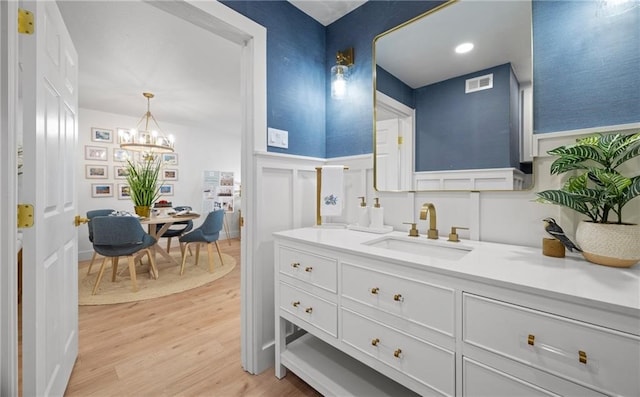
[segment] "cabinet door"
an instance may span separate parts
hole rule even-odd
[[[604,395],[589,389],[557,379],[560,390],[551,391],[491,367],[465,357],[463,357],[463,396],[467,397],[486,396],[497,397],[532,396],[578,396],[582,397],[597,396],[603,397]]]

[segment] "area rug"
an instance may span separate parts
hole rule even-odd
[[[102,257],[96,258],[91,270],[91,274],[86,275],[89,262],[83,263],[78,269],[79,284],[78,299],[80,305],[102,305],[138,301],[160,297],[184,291],[204,285],[224,276],[233,270],[236,264],[235,258],[222,252],[224,266],[220,264],[220,259],[214,249],[214,273],[209,272],[208,256],[206,248],[202,248],[200,254],[199,265],[195,267],[195,248],[192,255],[187,256],[184,274],[180,277],[180,267],[165,260],[159,254],[157,265],[160,277],[156,280],[149,277],[147,259],[145,255],[142,266],[138,263],[136,267],[136,275],[139,290],[133,293],[128,268],[128,260],[124,257],[120,258],[118,269],[118,275],[115,282],[111,282],[111,263],[108,261],[96,295],[91,295],[92,290],[102,262]],[[181,264],[181,258],[179,252],[171,252],[172,257]]]

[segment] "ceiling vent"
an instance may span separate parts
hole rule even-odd
[[[465,93],[469,93],[487,89],[493,88],[493,74],[489,74],[469,79],[467,79],[465,83]]]

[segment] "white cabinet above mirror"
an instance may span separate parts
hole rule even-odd
[[[374,39],[374,93],[375,101],[374,152],[375,188],[384,191],[433,190],[519,190],[531,188],[533,180],[530,147],[532,128],[532,10],[530,1],[483,1],[462,0],[448,2],[406,23],[381,34]],[[474,46],[468,53],[456,54],[456,46],[469,42]]]

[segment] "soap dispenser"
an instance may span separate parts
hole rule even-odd
[[[366,205],[365,196],[360,196],[362,197],[358,197],[361,201],[358,208],[358,213],[357,211],[358,217],[357,226],[364,227],[369,227],[370,224],[369,209]]]
[[[371,209],[371,219],[370,228],[376,229],[380,229],[384,228],[384,219],[383,214],[384,214],[383,210],[385,210],[381,206],[379,202],[379,198],[375,198],[374,201],[375,201],[374,205]]]

